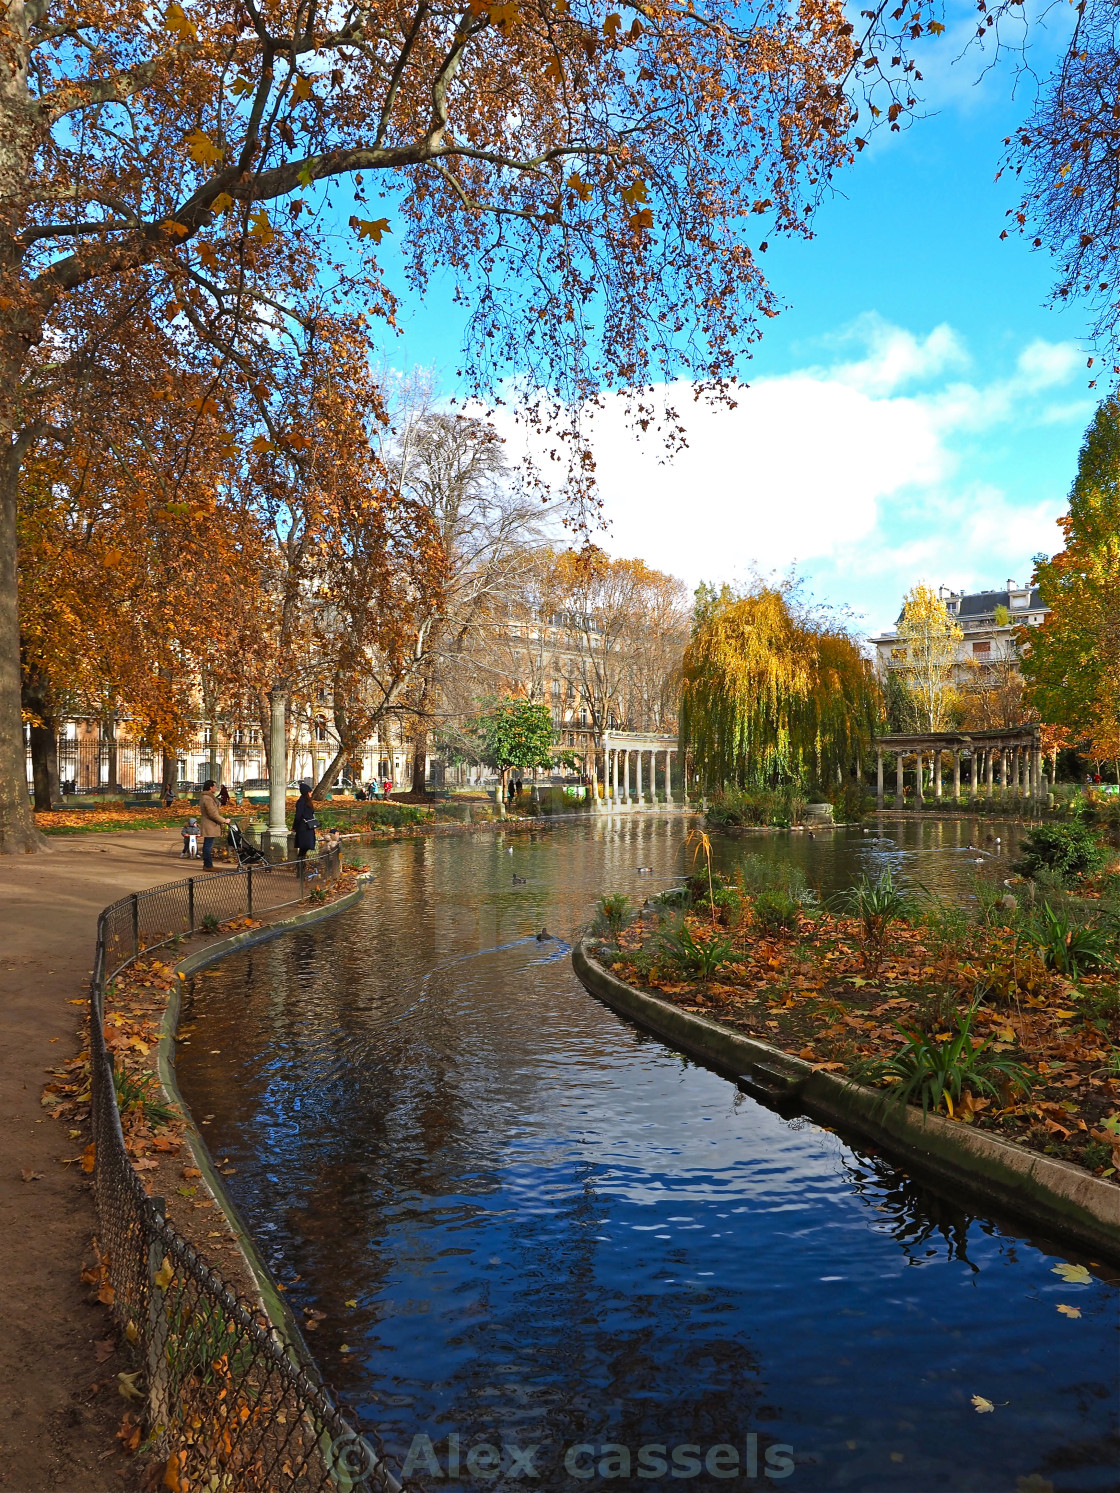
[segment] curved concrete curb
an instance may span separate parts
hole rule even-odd
[[[279,1291],[237,1207],[227,1191],[208,1148],[179,1090],[175,1069],[175,1038],[181,1009],[183,984],[190,976],[236,951],[272,940],[288,932],[303,929],[354,906],[365,893],[361,885],[343,897],[276,922],[210,943],[185,957],[174,969],[174,984],[162,1022],[157,1054],[157,1074],[166,1094],[184,1117],[187,1141],[203,1180],[225,1218],[246,1266],[256,1284],[260,1304],[285,1343],[290,1357],[305,1371],[320,1379],[314,1360],[291,1309]]]
[[[1120,1264],[1120,1189],[1072,1164],[1041,1155],[990,1134],[892,1101],[883,1091],[867,1088],[833,1073],[814,1071],[811,1064],[703,1016],[690,1013],[659,997],[637,990],[602,967],[582,939],[572,951],[573,969],[586,988],[612,1008],[681,1049],[742,1082],[743,1086],[769,1102],[790,1104],[875,1143],[936,1181],[967,1194],[984,1210],[1003,1210],[1040,1233],[1071,1242]]]

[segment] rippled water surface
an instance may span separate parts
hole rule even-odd
[[[1037,1493],[1117,1488],[1118,1292],[1096,1271],[1088,1285],[1067,1284],[1053,1269],[1070,1255],[963,1209],[806,1119],[784,1119],[617,1017],[584,992],[572,973],[566,944],[604,889],[644,895],[683,870],[684,824],[650,817],[576,824],[508,838],[499,832],[393,843],[368,852],[376,878],[359,907],[317,927],[231,958],[194,984],[179,1061],[180,1084],[214,1152],[235,1170],[228,1184],[297,1313],[325,1313],[309,1340],[328,1379],[428,1486],[601,1488],[630,1478],[629,1486],[887,1490],[891,1493]],[[888,843],[860,833],[754,837],[717,845],[722,865],[743,854],[793,855],[825,894],[888,860],[904,876],[950,895],[967,895],[974,858],[963,846],[992,834],[985,875],[1005,876],[1007,826],[961,823],[888,826]],[[448,1477],[450,1437],[458,1437],[460,1475]]]

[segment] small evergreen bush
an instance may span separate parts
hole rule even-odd
[[[1037,878],[1040,872],[1050,872],[1066,882],[1099,869],[1105,858],[1105,851],[1088,825],[1075,820],[1071,823],[1053,823],[1040,825],[1032,829],[1020,846],[1022,854],[1012,867],[1017,873],[1031,879]]]

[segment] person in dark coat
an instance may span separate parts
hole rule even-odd
[[[300,782],[300,795],[294,813],[293,825],[297,857],[304,858],[308,852],[315,848],[316,840],[314,813],[314,806],[311,795],[311,785],[306,782]]]

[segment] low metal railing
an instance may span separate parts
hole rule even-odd
[[[385,1462],[377,1438],[359,1434],[295,1347],[255,1304],[242,1299],[166,1218],[162,1199],[148,1196],[127,1153],[117,1101],[113,1056],[105,1041],[105,989],[108,982],[140,955],[199,928],[300,903],[338,877],[339,853],[335,850],[317,858],[207,874],[136,893],[109,906],[100,914],[90,1001],[91,1108],[99,1250],[103,1272],[101,1290],[135,1356],[144,1401],[146,1446],[166,1462],[161,1486],[210,1493],[263,1493],[349,1489],[364,1493],[397,1493],[401,1486]]]

